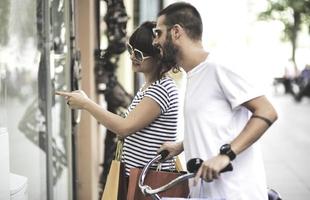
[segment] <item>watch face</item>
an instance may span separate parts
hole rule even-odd
[[[231,161],[235,159],[236,155],[231,149],[231,148],[230,144],[223,144],[225,145],[221,146],[220,150],[220,154],[227,155],[230,159]]]
[[[220,149],[220,153],[223,154],[228,153],[226,152],[230,151],[231,148],[229,144],[226,144],[222,145]]]

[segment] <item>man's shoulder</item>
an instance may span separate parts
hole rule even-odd
[[[228,62],[225,62],[225,59],[221,59],[214,57],[210,57],[210,59],[208,59],[207,66],[208,64],[208,68],[212,69],[217,73],[230,73],[237,74],[243,76],[244,68],[240,65]]]

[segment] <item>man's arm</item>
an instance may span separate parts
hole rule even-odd
[[[272,105],[265,96],[261,96],[256,98],[255,98],[246,102],[242,105],[244,106],[252,112],[253,116],[257,116],[255,117],[251,117],[250,119],[244,128],[241,132],[231,143],[231,147],[232,149],[235,153],[237,155],[246,149],[259,139],[265,132],[269,127],[271,123],[275,122],[277,119],[277,114],[273,106]]]
[[[252,114],[260,117],[251,118],[241,132],[230,144],[232,150],[236,155],[238,160],[238,155],[243,151],[249,147],[259,139],[265,132],[273,122],[277,120],[277,114],[274,108],[264,95],[245,102],[243,105],[252,112]],[[196,175],[194,184],[197,184],[200,178],[200,177],[207,181],[213,181],[213,179],[217,179],[219,176],[219,172],[223,169],[231,162],[230,158],[226,155],[220,154],[203,162]]]

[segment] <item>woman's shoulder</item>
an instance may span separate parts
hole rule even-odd
[[[155,88],[153,89],[157,88],[159,90],[164,91],[169,93],[173,91],[176,91],[177,89],[176,83],[175,82],[171,77],[167,76],[165,76],[158,80],[153,83],[150,88]]]
[[[164,87],[168,87],[167,86],[171,87],[172,86],[176,86],[176,84],[174,80],[170,77],[169,76],[165,76],[160,79],[154,82],[156,83],[154,84],[161,85]]]
[[[167,77],[162,77],[162,78],[157,80],[152,84],[149,86],[147,92],[156,91],[155,93],[163,94],[167,94],[169,96],[171,94],[178,93],[178,90],[175,82],[171,77],[165,76]]]

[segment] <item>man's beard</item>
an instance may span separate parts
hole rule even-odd
[[[178,51],[179,53],[177,46],[176,48],[172,41],[171,35],[169,34],[166,41],[163,45],[162,50],[162,56],[161,61],[162,65],[172,67],[176,67],[178,63],[177,62],[177,57]]]

